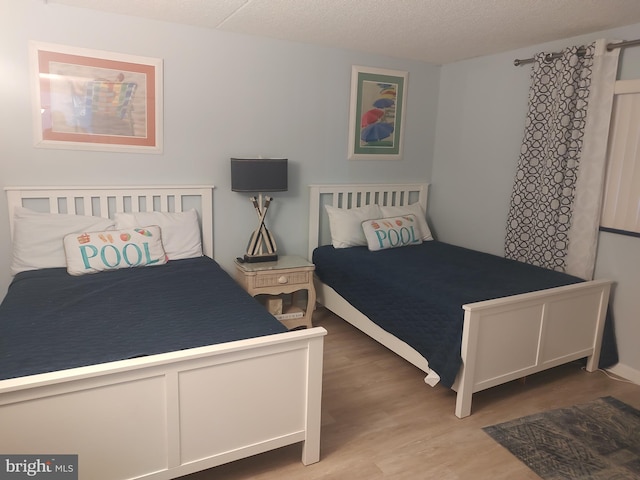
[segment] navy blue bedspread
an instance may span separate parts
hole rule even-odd
[[[419,245],[372,252],[365,247],[335,249],[331,246],[320,247],[314,251],[313,259],[318,277],[379,326],[408,344],[427,358],[430,366],[441,377],[441,381],[447,388],[451,386],[461,365],[461,343],[464,312],[461,308],[464,304],[581,282],[580,278],[488,254],[467,249],[436,241],[428,241]]]
[[[283,332],[287,329],[272,316],[234,281],[216,262],[206,257],[172,261],[165,265],[112,271],[76,277],[68,275],[65,268],[58,268],[24,272],[16,275],[0,308],[0,380],[5,379],[180,350]]]

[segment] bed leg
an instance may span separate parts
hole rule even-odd
[[[308,359],[309,369],[307,383],[307,394],[306,431],[305,441],[303,442],[302,463],[306,465],[318,462],[320,458],[321,409],[322,383],[323,357],[323,337],[319,337],[310,342],[308,353]]]
[[[303,465],[308,465],[316,463],[320,460],[320,445],[318,440],[307,439],[303,444],[302,461]]]
[[[479,314],[474,314],[465,306],[463,306],[465,312],[463,329],[461,354],[462,360],[462,365],[459,373],[455,413],[458,418],[463,418],[469,416],[471,412],[472,397],[474,389],[475,363],[477,355],[479,338],[479,330],[481,318]]]
[[[608,305],[611,285],[609,284],[603,286],[600,296],[600,309],[597,321],[596,328],[593,351],[594,352],[591,356],[587,357],[586,370],[589,372],[593,372],[599,369],[599,365],[603,338],[608,312]]]
[[[455,415],[459,418],[463,418],[469,416],[471,413],[472,397],[472,393],[467,393],[467,391],[471,392],[471,389],[468,390],[461,386],[457,392],[456,401]]]
[[[588,357],[587,356],[586,371],[591,372],[598,370],[599,366],[599,359],[600,355],[599,352],[596,354],[594,354]]]

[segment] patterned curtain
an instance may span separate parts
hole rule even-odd
[[[548,54],[540,53],[535,56],[524,136],[511,198],[505,245],[505,257],[590,279],[593,273],[606,153],[606,147],[617,64],[617,53],[606,52],[606,41],[600,40],[586,47],[571,47],[564,50],[559,58],[550,59]],[[575,229],[576,210],[587,204],[589,212],[579,212],[579,218],[590,217],[585,226]],[[584,243],[585,234],[588,238],[586,250],[593,251],[592,259],[583,253],[572,253],[572,247]],[[605,88],[601,84],[603,74],[602,57],[615,58],[615,66],[607,62]],[[586,193],[581,190],[582,186],[589,188]],[[583,175],[590,177],[586,180],[579,177]],[[579,48],[585,54],[578,55]],[[578,197],[580,205],[575,204]],[[597,78],[592,74],[598,72]]]

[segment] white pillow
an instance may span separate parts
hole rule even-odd
[[[415,215],[406,215],[402,216],[363,221],[362,226],[367,242],[369,250],[374,251],[411,245],[417,245],[423,243],[418,231],[418,222]]]
[[[99,217],[67,214],[59,214],[41,213],[22,207],[17,207],[14,212],[13,253],[11,267],[11,273],[15,276],[18,272],[47,268],[66,267],[66,261],[63,243],[64,237],[69,234],[92,230],[105,230],[115,227],[112,220]]]
[[[176,260],[203,256],[200,231],[196,209],[191,209],[184,212],[150,212],[118,213],[114,215],[117,229],[121,229],[137,227],[145,227],[151,225],[157,225],[161,228],[163,245],[169,260]]]
[[[381,217],[382,215],[378,205],[374,204],[361,207],[346,209],[337,208],[329,205],[325,205],[328,216],[333,248],[345,248],[355,246],[361,246],[368,245],[362,227],[363,221]]]
[[[167,257],[162,243],[160,226],[149,226],[142,228],[136,228],[121,230],[111,230],[99,232],[86,232],[67,235],[64,239],[64,246],[66,257],[68,274],[75,276],[99,272],[107,270],[145,266],[160,265],[167,263]]]
[[[422,206],[418,203],[414,203],[406,206],[380,206],[383,217],[390,217],[414,214],[418,222],[421,240],[426,241],[433,240],[432,234],[426,221],[426,216]]]

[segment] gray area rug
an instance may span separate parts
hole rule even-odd
[[[604,397],[588,403],[532,415],[511,421],[483,428],[484,431],[545,480],[575,479],[586,480],[617,480],[640,479],[640,411],[612,397]]]

